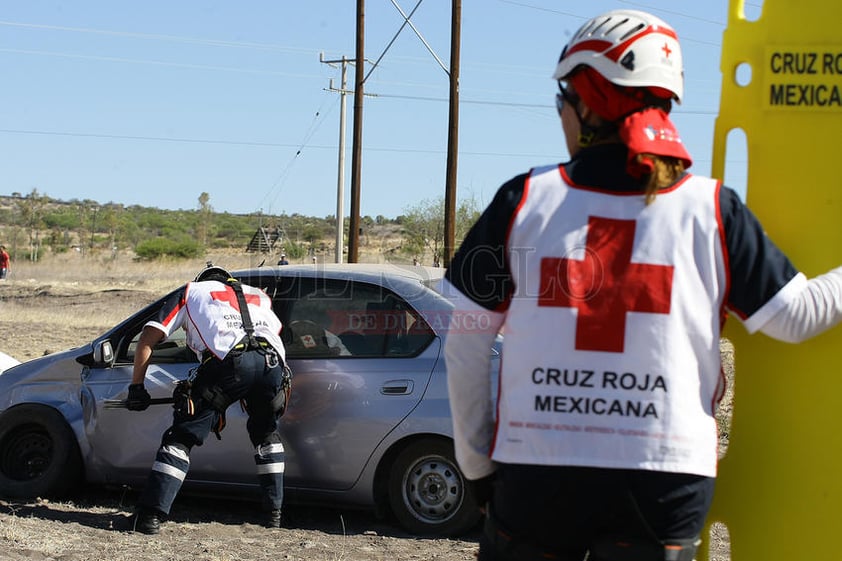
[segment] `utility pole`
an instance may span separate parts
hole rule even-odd
[[[330,80],[329,91],[339,91],[341,97],[340,114],[340,125],[337,192],[336,213],[336,238],[335,263],[343,263],[344,235],[344,183],[345,159],[346,113],[347,77],[347,64],[353,63],[343,55],[340,60],[324,60],[324,54],[320,52],[320,62],[331,65],[341,64],[341,85],[338,90],[333,87],[333,79]]]
[[[363,105],[364,93],[363,87],[364,77],[364,0],[357,0],[356,35],[356,53],[354,101],[351,195],[350,199],[351,207],[349,228],[348,263],[357,263],[359,251],[360,204],[361,161],[362,141]]]
[[[458,131],[459,103],[459,76],[461,13],[461,0],[452,0],[451,33],[451,50],[449,80],[450,84],[449,105],[448,147],[446,168],[444,242],[444,253],[442,261],[442,267],[448,267],[455,252],[455,221],[457,177]]]
[[[458,87],[459,73],[461,13],[461,0],[452,0],[451,42],[450,96],[446,190],[445,205],[445,232],[444,265],[447,266],[452,258],[455,234],[456,167],[458,143]],[[348,262],[353,263],[358,262],[358,252],[360,228],[360,197],[363,106],[364,93],[363,86],[366,77],[364,73],[364,0],[357,0],[356,27],[356,53],[354,102],[354,124],[352,158],[351,210],[350,216]],[[394,0],[391,2],[404,18],[404,22],[398,32],[386,48],[387,51],[406,24],[411,28],[443,68],[445,67],[412,23],[410,19],[423,0],[419,0],[408,16]],[[372,69],[376,68],[385,53],[385,50]]]

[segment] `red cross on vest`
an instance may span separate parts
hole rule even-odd
[[[227,287],[225,291],[213,291],[209,293],[212,299],[228,303],[231,306],[238,311],[240,310],[236,295],[234,292],[233,288]],[[245,298],[247,304],[259,305],[260,299],[258,295],[248,294],[244,294]]]
[[[627,312],[642,312],[666,314],[670,311],[673,266],[632,263],[631,258],[636,221],[589,217],[584,260],[544,257],[541,262],[541,282],[538,306],[570,307],[578,309],[575,349],[623,353]]]

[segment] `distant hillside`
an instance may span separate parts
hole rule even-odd
[[[230,248],[277,254],[284,250],[288,256],[298,258],[308,255],[334,255],[336,221],[334,216],[319,218],[296,214],[268,215],[260,213],[241,215],[215,212],[210,205],[192,210],[167,210],[136,205],[127,206],[111,202],[105,204],[89,200],[62,201],[33,192],[27,195],[13,194],[9,196],[0,195],[0,242],[10,250],[14,259],[34,257],[70,251],[103,252],[133,251],[141,257],[152,258],[167,255],[178,257],[195,257],[210,249]],[[401,247],[401,219],[373,218],[366,216],[361,219],[360,247],[370,251],[396,253]],[[344,223],[346,252],[348,223],[347,217]],[[270,241],[255,245],[255,238]]]

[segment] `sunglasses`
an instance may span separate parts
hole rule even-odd
[[[568,91],[559,80],[558,85],[560,93],[556,94],[556,105],[558,112],[562,111],[564,104],[568,104],[575,108],[580,101],[580,97],[574,92]]]

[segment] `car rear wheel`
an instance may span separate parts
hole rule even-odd
[[[74,434],[61,414],[53,408],[35,404],[24,404],[12,408],[0,415],[0,495],[9,497],[28,498],[55,496],[63,496],[76,487],[82,478],[82,461]]]
[[[389,488],[389,499],[392,510],[401,525],[412,534],[452,536],[463,534],[474,527],[478,522],[480,515],[477,505],[456,463],[452,443],[437,439],[424,439],[411,444],[397,456],[390,473]]]

